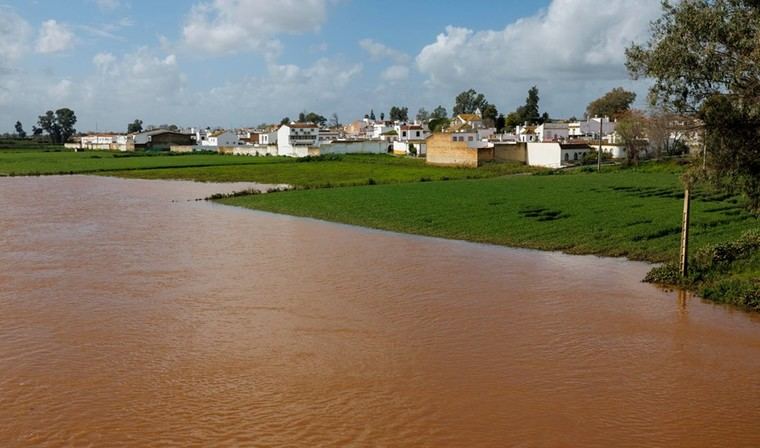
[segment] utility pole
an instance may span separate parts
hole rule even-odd
[[[680,248],[679,265],[680,273],[682,277],[686,276],[688,268],[688,237],[690,213],[690,185],[687,183],[684,196],[684,204],[682,221],[681,244]]]
[[[601,170],[602,148],[603,123],[603,117],[600,117],[599,141],[598,156],[598,172],[602,171]]]

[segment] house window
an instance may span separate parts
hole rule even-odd
[[[569,161],[569,153],[565,153],[564,159],[565,161]]]
[[[469,136],[468,139],[468,141],[472,142],[474,140],[473,136]]]
[[[420,137],[420,132],[418,131],[416,131],[416,137]]]
[[[407,137],[407,132],[405,131],[402,132],[402,137]]]
[[[574,160],[576,160],[577,162],[578,158],[578,153],[574,153]]]

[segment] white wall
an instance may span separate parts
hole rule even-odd
[[[561,155],[562,150],[559,143],[527,143],[527,164],[531,166],[536,166],[552,168],[560,168],[562,164]]]
[[[322,144],[319,148],[320,155],[329,154],[349,154],[354,153],[377,154],[382,154],[387,153],[388,142],[376,141],[341,142],[337,141],[327,144]]]

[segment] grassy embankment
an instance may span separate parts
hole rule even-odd
[[[100,174],[130,178],[153,179],[174,179],[210,182],[253,182],[277,184],[289,184],[304,188],[310,188],[459,179],[483,178],[538,171],[519,164],[495,164],[476,169],[468,168],[436,167],[426,165],[422,159],[397,158],[385,155],[350,155],[309,159],[298,159],[278,157],[255,157],[208,154],[183,154],[185,155],[100,152],[0,152],[0,175],[77,174]]]

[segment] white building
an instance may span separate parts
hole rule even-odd
[[[201,146],[212,146],[216,147],[225,146],[223,147],[232,146],[237,146],[239,143],[239,138],[237,133],[233,131],[229,130],[221,130],[210,133],[205,139],[201,141]]]
[[[398,140],[402,142],[413,140],[425,140],[430,133],[424,129],[422,125],[414,124],[404,124],[402,125],[397,125],[394,127],[398,135]]]
[[[277,143],[278,129],[269,129],[259,133],[258,140],[259,145],[276,145]]]
[[[382,122],[376,122],[371,125],[371,138],[376,139],[381,139],[383,135],[387,134],[387,133],[395,130],[392,122],[384,121]]]
[[[537,136],[535,131],[536,127],[531,125],[526,124],[524,125],[517,125],[515,128],[515,136],[518,142],[524,143],[537,142],[538,140]]]
[[[595,117],[584,121],[572,122],[568,124],[569,137],[574,138],[594,138],[598,139],[600,131],[600,124],[603,137],[611,134],[615,131],[616,123],[608,118]]]
[[[560,168],[563,166],[579,163],[587,151],[591,150],[589,146],[585,144],[565,144],[557,142],[532,142],[527,144],[527,158],[526,163],[531,166],[537,166],[551,168]]]
[[[277,139],[278,153],[280,156],[299,157],[305,157],[309,155],[309,147],[314,148],[318,146],[319,138],[319,129],[316,125],[309,123],[292,123],[289,125],[282,125],[277,132]]]
[[[534,128],[534,132],[537,142],[546,142],[563,141],[569,138],[569,128],[567,123],[544,123]]]

